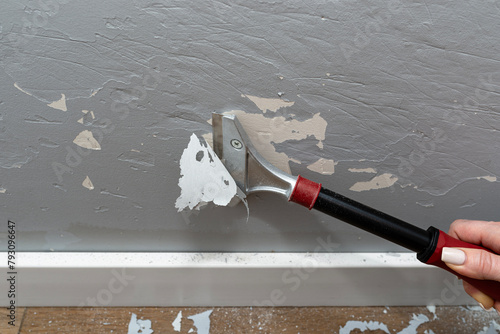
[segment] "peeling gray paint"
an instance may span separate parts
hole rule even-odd
[[[432,224],[446,230],[454,218],[498,219],[497,204],[499,188],[500,158],[495,143],[500,142],[499,8],[497,2],[463,1],[425,3],[421,2],[340,1],[216,2],[91,1],[53,0],[53,6],[41,6],[41,2],[3,1],[0,35],[0,186],[0,211],[5,219],[16,220],[19,231],[19,250],[50,250],[47,233],[65,230],[80,241],[64,244],[65,250],[164,250],[313,251],[318,236],[331,235],[341,251],[395,250],[399,248],[322,215],[308,212],[267,193],[249,198],[250,220],[246,224],[246,211],[243,207],[205,208],[202,212],[177,214],[173,203],[178,196],[179,160],[187,139],[194,132],[201,135],[212,130],[207,122],[212,111],[242,110],[270,118],[282,116],[303,121],[318,113],[328,122],[322,149],[314,138],[286,141],[273,146],[301,164],[290,162],[292,173],[308,176],[339,192],[424,227]],[[392,187],[359,192],[349,190],[353,185],[385,173],[398,178]],[[294,101],[292,105],[263,113],[247,96]],[[320,158],[333,160],[336,164],[333,175],[322,175],[306,168]],[[81,131],[90,131],[102,150],[91,150],[72,143]],[[49,107],[64,95],[66,108]],[[92,181],[93,191],[81,186],[87,175]],[[377,174],[349,172],[353,169],[375,169]]]

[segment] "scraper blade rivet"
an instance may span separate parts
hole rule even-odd
[[[240,149],[244,146],[243,145],[240,141],[236,139],[232,139],[230,142],[231,146],[234,148],[239,150]]]

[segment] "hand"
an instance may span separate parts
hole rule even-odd
[[[496,255],[500,253],[500,222],[475,221],[467,220],[456,220],[450,225],[449,235],[457,239],[474,244],[481,245],[497,253],[493,254],[483,250],[464,248],[443,248],[442,253],[442,261],[456,272],[462,275],[477,279],[500,281],[500,255]],[[471,285],[463,281],[464,290],[487,310],[494,307],[500,314],[500,300],[494,300]]]

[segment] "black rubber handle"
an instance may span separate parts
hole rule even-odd
[[[420,228],[353,200],[322,187],[312,208],[339,219],[345,222],[397,244],[418,253],[425,251],[431,244],[432,234],[428,231]]]
[[[500,300],[500,282],[494,281],[473,279],[456,273],[441,260],[443,247],[473,248],[493,252],[481,246],[467,243],[453,238],[431,226],[427,231],[341,195],[324,188],[320,184],[298,176],[295,186],[290,196],[289,200],[302,205],[310,209],[316,209],[320,211],[380,237],[416,252],[418,258],[421,262],[439,267],[452,273],[471,284],[483,292],[496,300]]]

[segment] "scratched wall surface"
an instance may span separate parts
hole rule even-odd
[[[178,213],[173,204],[179,195],[179,160],[192,132],[200,136],[212,131],[208,121],[212,111],[243,110],[251,127],[253,116],[260,121],[307,122],[313,119],[324,125],[296,135],[273,137],[273,129],[249,134],[264,139],[273,154],[281,154],[292,173],[312,178],[341,193],[423,227],[434,225],[446,230],[455,218],[498,220],[500,116],[500,7],[497,1],[309,1],[237,2],[219,1],[91,1],[62,0],[18,1],[3,1],[0,22],[0,218],[5,233],[7,218],[17,222],[19,250],[88,251],[103,250],[224,251],[313,251],[317,249],[341,251],[396,251],[401,249],[318,213],[309,212],[268,193],[249,198],[250,218],[246,222],[246,207],[206,207],[200,211]],[[319,245],[318,237],[331,243]]]

